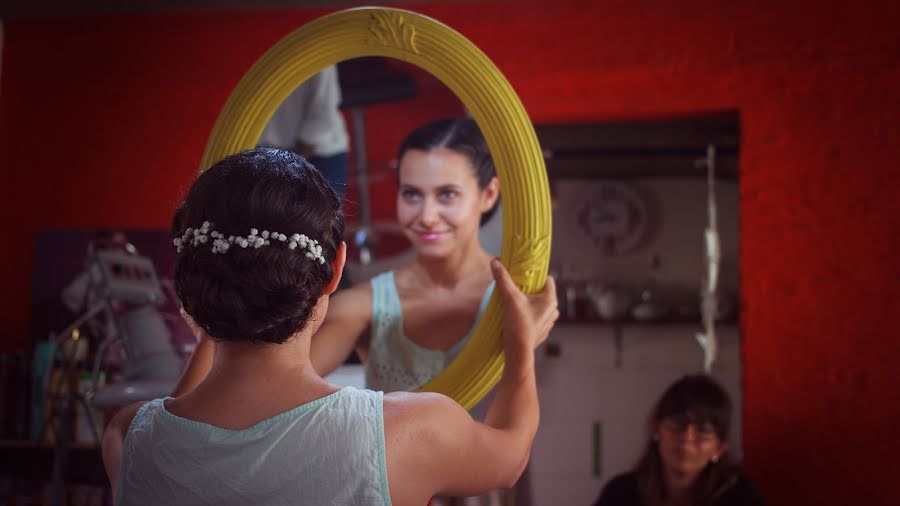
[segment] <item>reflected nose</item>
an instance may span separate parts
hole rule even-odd
[[[428,227],[432,227],[438,223],[439,219],[438,206],[434,202],[429,199],[424,199],[422,206],[422,210],[420,218],[421,223]]]

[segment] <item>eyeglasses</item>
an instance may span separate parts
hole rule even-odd
[[[718,435],[716,428],[711,422],[700,422],[693,418],[687,415],[676,415],[664,419],[663,424],[666,429],[674,433],[681,434],[687,432],[688,428],[693,426],[697,434],[702,438],[711,438]]]

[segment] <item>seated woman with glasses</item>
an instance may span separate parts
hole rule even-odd
[[[753,485],[726,453],[732,408],[728,393],[707,374],[685,375],[669,387],[657,403],[651,417],[649,427],[650,436],[644,454],[633,471],[612,478],[604,488],[594,506],[754,506],[763,504],[761,497]]]

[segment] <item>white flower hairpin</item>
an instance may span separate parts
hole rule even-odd
[[[205,220],[199,229],[188,227],[181,236],[172,239],[177,252],[181,253],[186,246],[190,245],[196,247],[206,243],[212,238],[212,254],[226,253],[233,246],[237,246],[243,249],[250,248],[258,248],[272,244],[273,240],[282,243],[286,243],[288,248],[292,251],[299,247],[304,251],[306,257],[324,265],[325,259],[322,253],[322,248],[318,241],[310,238],[303,234],[294,234],[289,237],[282,233],[264,230],[260,233],[257,228],[251,228],[249,235],[245,237],[231,235],[227,237],[213,228],[213,224]]]

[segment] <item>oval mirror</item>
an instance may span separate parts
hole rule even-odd
[[[543,287],[549,263],[551,220],[549,188],[543,158],[531,123],[519,99],[500,72],[481,51],[463,36],[437,21],[409,11],[385,8],[355,8],[325,16],[303,26],[288,35],[265,53],[239,82],[227,101],[215,124],[201,163],[201,171],[227,155],[256,146],[276,111],[304,82],[320,76],[339,63],[361,58],[381,57],[403,61],[434,76],[455,95],[474,120],[485,139],[495,166],[503,198],[501,257],[517,284],[526,292],[533,292]],[[499,297],[493,294],[466,344],[443,370],[417,389],[447,394],[468,409],[474,406],[500,378],[503,361],[501,333],[502,316]],[[389,227],[380,230],[372,219],[356,225],[355,232],[363,232],[352,258],[359,265],[372,265],[372,248],[367,252],[366,233],[390,237]],[[361,200],[357,189],[356,197],[362,207],[370,204]],[[400,247],[396,254],[409,253],[409,248]]]

